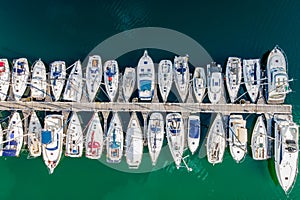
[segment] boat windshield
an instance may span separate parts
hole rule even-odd
[[[200,134],[200,128],[199,130],[200,124],[199,120],[190,120],[190,124],[189,135],[190,138],[199,138]]]
[[[140,86],[141,90],[142,91],[150,91],[151,89],[152,81],[150,80],[144,80],[140,81],[141,88]]]

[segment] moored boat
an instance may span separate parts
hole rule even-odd
[[[7,59],[2,58],[1,60],[0,58],[0,100],[2,101],[6,100],[7,96],[8,96],[8,92],[10,83],[10,72],[9,63]]]
[[[187,55],[185,56],[175,56],[174,61],[174,77],[175,85],[178,91],[182,102],[185,102],[189,89],[189,82],[190,76],[189,71],[188,60],[189,56]]]
[[[140,59],[138,63],[137,70],[137,79],[138,95],[141,100],[152,100],[153,94],[154,96],[155,77],[155,73],[154,64],[151,58],[148,54],[147,50],[145,50],[143,55]]]
[[[166,102],[172,86],[173,80],[173,66],[171,61],[169,60],[161,60],[158,67],[158,82],[159,90],[163,100],[163,102]]]
[[[164,122],[163,117],[161,113],[152,113],[150,116],[149,122],[148,125],[147,137],[148,141],[148,147],[150,156],[152,163],[153,166],[155,166],[157,162],[157,160],[161,151],[164,139]]]
[[[193,88],[194,94],[198,103],[202,103],[204,96],[205,98],[206,86],[206,77],[204,68],[198,67],[196,67],[194,72],[193,79]]]
[[[221,75],[222,70],[221,65],[215,63],[215,62],[211,62],[213,63],[207,65],[207,79],[208,95],[209,99],[212,104],[216,104],[220,101],[222,93],[222,85],[223,87],[222,80],[222,73]]]
[[[113,102],[116,96],[117,90],[118,92],[119,78],[119,71],[118,64],[116,60],[108,60],[110,61],[106,61],[104,65],[104,80],[106,91],[111,102]]]
[[[227,88],[231,103],[234,103],[236,100],[239,89],[240,88],[242,73],[241,59],[236,57],[229,57],[227,63],[226,68],[226,72],[225,76],[226,80],[226,84]]]
[[[259,90],[261,82],[261,74],[260,63],[260,59],[244,59],[243,62],[243,74],[245,86],[249,95],[251,102],[255,103],[258,97]]]
[[[268,140],[266,127],[263,118],[263,116],[262,115],[257,118],[255,125],[253,129],[251,140],[252,155],[253,159],[258,160],[264,160],[268,159]]]
[[[55,61],[50,64],[50,80],[51,88],[53,96],[54,101],[55,101],[59,100],[65,84],[66,74],[66,65],[64,61]]]
[[[69,157],[81,157],[83,152],[83,133],[79,118],[76,112],[73,112],[73,113],[69,121],[69,124],[66,133],[66,144],[65,155]]]
[[[102,76],[102,61],[100,56],[98,55],[92,55],[94,56],[89,56],[89,57],[86,69],[86,81],[87,93],[89,101],[91,102],[94,100],[98,90],[101,84]]]
[[[19,101],[22,97],[26,90],[29,77],[29,69],[28,60],[25,58],[20,58],[13,61],[12,80],[12,85],[14,97],[16,101]]]
[[[131,97],[133,92],[135,88],[136,78],[136,73],[135,68],[127,67],[126,67],[124,72],[122,86],[123,91],[123,95],[125,102],[129,102],[130,97]]]
[[[200,139],[200,117],[196,115],[190,115],[188,119],[188,146],[192,154],[194,154],[197,149],[199,145]]]
[[[38,100],[43,100],[46,96],[47,83],[46,78],[46,71],[45,64],[39,58],[33,65],[32,71],[31,86],[31,97]]]
[[[37,116],[34,110],[31,114],[30,121],[29,120],[28,134],[27,139],[28,139],[27,143],[28,143],[29,156],[32,157],[36,157],[40,156],[42,152],[41,141],[41,137],[42,127],[38,117]]]

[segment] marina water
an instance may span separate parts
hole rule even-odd
[[[173,1],[169,3],[164,3],[160,1],[95,1],[87,2],[77,1],[56,3],[52,2],[33,1],[29,2],[22,1],[1,3],[1,11],[0,56],[10,58],[26,57],[32,62],[40,58],[47,63],[56,60],[65,60],[69,65],[77,59],[83,60],[94,47],[107,38],[123,31],[135,28],[152,26],[173,29],[189,36],[195,40],[205,48],[215,61],[224,66],[227,56],[238,56],[244,58],[255,58],[260,57],[277,44],[286,52],[289,63],[288,71],[290,78],[298,79],[300,73],[298,60],[300,49],[299,39],[300,31],[299,23],[300,17],[299,9],[300,1],[239,1],[191,2]],[[228,148],[225,153],[223,164],[212,166],[205,157],[199,158],[201,151],[187,159],[188,166],[194,168],[192,173],[183,168],[176,171],[175,164],[167,165],[160,170],[144,173],[126,173],[108,167],[100,162],[84,158],[74,159],[64,157],[53,175],[49,176],[41,158],[27,160],[27,154],[23,153],[20,158],[0,158],[0,170],[1,184],[0,199],[80,199],[90,198],[97,199],[222,199],[300,199],[300,180],[297,180],[292,192],[286,196],[277,182],[272,159],[268,161],[255,161],[250,157],[248,148],[248,154],[242,164],[236,164],[230,155]],[[293,105],[293,116],[296,123],[300,124],[300,107],[298,103],[300,84],[296,79],[290,86],[295,92],[288,95],[286,102]],[[121,67],[130,66],[136,66],[142,50],[129,53],[117,59]],[[173,59],[173,53],[153,50],[152,59],[157,63],[162,59]],[[201,116],[202,124],[202,142],[205,137],[207,127],[210,122],[210,115]],[[248,131],[252,130],[254,116],[249,116],[247,123]],[[151,165],[150,159],[143,158],[142,162]]]

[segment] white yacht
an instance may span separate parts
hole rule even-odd
[[[169,60],[161,60],[158,67],[158,82],[159,90],[163,100],[163,102],[166,102],[172,86],[173,80],[173,66],[171,61]]]
[[[185,140],[184,135],[184,123],[181,114],[177,113],[169,113],[166,117],[166,134],[170,151],[175,162],[176,168],[179,169],[181,162],[184,149],[184,144]]]
[[[228,128],[229,134],[229,144],[230,152],[234,160],[238,163],[240,163],[245,156],[247,151],[247,137],[246,120],[243,119],[242,115],[230,115],[229,120],[229,124]]]
[[[18,112],[14,112],[14,113],[10,119],[9,122],[8,128],[6,133],[5,142],[3,147],[2,156],[17,157],[19,156],[23,143],[23,138],[24,132],[23,127],[22,120],[19,113]]]
[[[205,98],[206,86],[206,77],[204,68],[198,67],[196,67],[194,72],[193,79],[193,88],[194,94],[198,103],[202,103],[204,96]]]
[[[224,128],[224,124],[221,113],[218,113],[211,125],[209,131],[208,129],[207,141],[206,145],[208,162],[214,165],[214,164],[221,163],[223,160],[226,144],[226,133]]]
[[[100,56],[98,55],[91,55],[93,56],[89,56],[89,57],[86,69],[86,82],[87,92],[88,98],[90,102],[94,101],[96,95],[99,88],[101,84],[102,76],[102,61]]]
[[[45,99],[46,95],[47,84],[46,75],[46,68],[44,63],[39,58],[33,65],[32,71],[31,86],[31,97],[38,100],[42,100]]]
[[[123,138],[123,131],[122,126],[118,113],[114,113],[112,120],[111,120],[109,128],[107,133],[106,142],[107,153],[106,158],[108,163],[120,163],[122,158],[123,152],[124,139]]]
[[[8,96],[8,92],[10,83],[10,78],[11,74],[10,72],[9,63],[7,59],[2,58],[1,60],[0,58],[0,100],[2,101],[6,100],[7,96]]]
[[[42,150],[43,158],[44,162],[48,169],[50,174],[52,174],[59,163],[61,158],[62,153],[63,141],[63,116],[61,115],[57,115],[53,114],[51,115],[47,115],[44,120],[44,129],[42,132]]]
[[[260,85],[261,83],[261,76],[260,59],[244,59],[243,62],[243,72],[244,82],[251,101],[251,102],[255,103],[258,97]]]
[[[36,157],[41,156],[42,151],[41,142],[41,138],[42,126],[34,110],[31,115],[28,130],[28,134],[27,139],[28,139],[27,143],[28,143],[29,156],[32,157]]]
[[[299,132],[298,134],[299,129],[298,125],[292,121],[292,116],[275,116],[274,119],[275,122],[274,127],[275,138],[274,147],[275,155],[274,153],[275,161],[275,167],[277,178],[282,188],[286,193],[290,192],[295,182],[298,171],[298,158],[299,146],[298,148]]]
[[[147,135],[148,141],[148,147],[150,156],[152,163],[153,166],[155,166],[157,162],[157,160],[161,151],[164,139],[164,121],[163,117],[161,113],[152,113],[149,120],[148,127]]]
[[[78,60],[72,65],[73,67],[71,72],[68,78],[64,92],[63,97],[63,99],[69,101],[80,102],[82,95],[83,89],[82,70],[82,66],[80,60]]]
[[[65,84],[66,76],[66,65],[64,61],[55,61],[51,63],[50,64],[50,80],[51,88],[53,96],[54,101],[55,101],[59,100]]]
[[[266,97],[267,103],[272,104],[283,104],[286,97],[286,94],[290,92],[291,91],[289,88],[289,83],[287,71],[287,59],[285,54],[284,51],[277,46],[275,46],[275,47],[270,53],[268,57],[267,64],[267,78]]]
[[[73,112],[73,113],[69,121],[69,124],[67,129],[66,136],[65,156],[72,157],[81,157],[83,152],[83,133],[79,118],[76,112]]]
[[[152,98],[154,94],[155,80],[155,73],[154,64],[151,58],[148,54],[147,50],[145,50],[143,55],[140,59],[138,63],[137,70],[137,79],[138,95],[141,100],[152,100]]]
[[[86,137],[86,141],[85,146],[86,154],[85,154],[87,158],[92,159],[100,159],[102,154],[103,148],[103,132],[100,120],[97,112],[95,112],[91,120],[91,122],[89,125]]]
[[[116,96],[117,90],[118,92],[119,78],[119,71],[118,64],[116,60],[109,60],[105,62],[104,67],[104,80],[106,91],[111,102],[113,102]]]
[[[212,104],[216,104],[220,101],[222,93],[222,85],[223,87],[222,80],[222,70],[221,65],[215,63],[215,62],[211,62],[213,63],[207,65],[207,79],[208,95],[209,99]]]
[[[263,116],[262,115],[257,118],[252,134],[251,141],[252,155],[253,159],[258,160],[264,160],[268,159],[268,140],[266,127],[263,118]]]
[[[135,112],[133,112],[129,122],[126,134],[126,141],[125,139],[126,145],[126,160],[128,165],[130,169],[138,169],[142,159],[143,151],[143,136],[139,121]]]
[[[133,92],[135,88],[136,80],[136,73],[135,68],[127,67],[126,67],[124,72],[122,85],[123,95],[125,102],[129,102],[130,97],[131,97]]]
[[[175,84],[182,102],[185,102],[189,89],[189,82],[190,76],[189,71],[188,60],[189,56],[187,55],[185,56],[175,56],[174,61],[174,78]]]
[[[200,117],[196,115],[190,115],[188,119],[188,146],[192,154],[194,154],[197,149],[199,145],[200,139]]]
[[[226,80],[226,84],[227,88],[231,103],[234,103],[236,100],[239,89],[240,88],[242,73],[241,59],[236,57],[229,57],[227,62],[226,69],[226,76],[225,74]]]
[[[12,80],[12,84],[14,97],[16,101],[19,101],[22,97],[26,90],[30,72],[29,73],[29,69],[28,60],[25,58],[20,58],[13,61]]]

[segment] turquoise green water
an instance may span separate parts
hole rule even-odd
[[[234,55],[246,58],[253,58],[262,56],[266,51],[272,49],[276,43],[285,50],[289,61],[289,75],[297,79],[300,73],[298,59],[300,48],[299,36],[300,32],[299,22],[300,18],[299,8],[300,2],[296,1],[229,1],[201,2],[195,3],[186,1],[182,2],[163,3],[159,1],[92,1],[88,3],[80,1],[55,3],[38,1],[24,2],[2,3],[0,7],[0,55],[11,59],[23,56],[27,57],[32,62],[36,59],[41,58],[47,63],[54,60],[61,59],[70,64],[79,58],[83,60],[88,53],[98,44],[107,38],[122,31],[134,28],[152,26],[169,28],[183,33],[193,38],[207,50],[215,61],[223,64],[228,56]],[[0,199],[64,199],[68,198],[77,199],[89,198],[98,199],[235,199],[300,199],[300,180],[297,181],[293,190],[287,198],[283,192],[273,179],[268,161],[256,162],[248,155],[243,163],[236,165],[227,150],[222,165],[211,166],[205,157],[201,159],[195,156],[188,159],[188,164],[194,168],[194,172],[188,173],[185,169],[176,170],[173,165],[169,165],[162,169],[149,173],[137,174],[121,172],[108,167],[100,162],[83,158],[79,159],[63,158],[53,175],[49,176],[41,158],[26,160],[27,155],[23,154],[20,158],[0,158]],[[291,86],[295,92],[288,95],[287,102],[293,105],[294,121],[300,124],[300,107],[298,103],[300,84],[296,79]],[[136,59],[122,57],[123,65],[136,65]],[[144,158],[144,162],[150,162]]]

